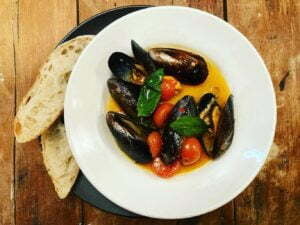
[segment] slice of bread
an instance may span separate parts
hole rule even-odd
[[[89,35],[77,37],[57,47],[50,55],[45,63],[41,68],[36,80],[34,84],[25,96],[19,106],[14,123],[14,131],[17,141],[21,143],[31,141],[39,136],[58,118],[62,111],[64,102],[65,92],[68,80],[73,67],[82,51],[92,39],[95,36]]]
[[[42,150],[43,160],[48,173],[51,178],[54,185],[56,191],[60,199],[62,199],[66,197],[70,191],[76,179],[79,172],[79,168],[76,163],[72,155],[67,139],[64,125],[59,118],[46,132],[41,135]]]

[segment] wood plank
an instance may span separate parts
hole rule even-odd
[[[77,17],[76,2],[72,0],[66,0],[62,1],[58,0],[43,0],[39,1],[29,0],[19,0],[18,31],[18,38],[16,42],[16,54],[17,58],[16,77],[17,102],[19,103],[35,79],[41,65],[60,39],[72,28],[76,25]],[[52,183],[44,167],[40,149],[40,144],[38,139],[29,143],[16,145],[15,189],[16,207],[16,224],[20,224],[24,225],[29,224],[79,224],[81,221],[81,201],[72,195],[65,200],[59,200],[56,194]]]
[[[234,211],[233,202],[231,202],[222,208],[210,213],[203,216],[185,220],[178,221],[170,220],[139,219],[130,219],[106,213],[92,207],[88,204],[84,204],[84,224],[99,224],[104,225],[113,224],[117,225],[118,224],[165,224],[169,225],[174,224],[194,225],[203,223],[211,225],[222,224],[234,224]],[[79,0],[79,16],[81,21],[95,14],[106,10],[115,7],[126,5],[139,5],[143,4],[156,5],[169,5],[174,3],[174,5],[188,6],[201,9],[207,11],[216,15],[223,18],[223,1],[215,0],[205,0],[201,1],[189,0],[159,1],[155,0],[149,1],[134,1],[130,0],[108,1],[103,2],[98,1],[84,0]]]
[[[79,0],[79,15],[80,21],[82,21],[93,15],[97,13],[99,13],[112,8],[124,6],[129,5],[170,5],[172,4],[172,0],[147,0],[149,1],[143,0],[123,0],[103,1],[83,0]]]
[[[173,4],[175,5],[192,7],[193,8],[197,8],[215,15],[223,19],[224,18],[223,5],[223,0],[200,0],[202,1],[196,0],[173,0]]]
[[[14,49],[14,27],[16,20],[16,6],[11,0],[0,0],[0,28],[1,32],[0,39],[0,113],[0,170],[1,177],[0,188],[0,224],[7,225],[15,224],[14,217],[14,138],[12,124],[15,107],[15,84]]]
[[[296,0],[271,0],[267,1],[261,0],[256,1],[240,0],[228,0],[228,20],[249,38],[261,54],[264,59],[272,77],[273,84],[276,92],[278,116],[277,117],[277,126],[275,138],[268,161],[259,175],[251,185],[235,200],[236,208],[236,223],[239,224],[276,225],[281,224],[290,225],[299,224],[300,218],[300,150],[300,103],[300,95],[299,91],[300,83],[299,75],[300,71],[300,56],[299,52],[300,42],[299,36],[300,28],[300,2]]]

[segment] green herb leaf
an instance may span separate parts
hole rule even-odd
[[[155,90],[160,92],[161,88],[162,78],[163,80],[164,70],[161,68],[153,72],[145,82],[145,85],[149,87],[154,89]]]
[[[138,100],[137,106],[138,114],[139,117],[144,117],[148,116],[153,113],[160,99],[161,95],[161,93],[145,86],[141,88],[140,94]]]
[[[161,95],[161,91],[160,93],[161,88],[161,84],[164,73],[163,69],[158,69],[149,76],[141,90],[139,96],[137,105],[138,117],[145,117],[151,115],[159,102]]]
[[[207,128],[207,126],[203,120],[198,117],[190,116],[182,116],[175,121],[170,124],[170,127],[176,131],[178,133],[183,136],[195,136],[203,133],[206,132]]]

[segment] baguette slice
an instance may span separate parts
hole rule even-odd
[[[31,141],[41,135],[60,115],[63,109],[65,92],[68,80],[73,67],[82,51],[92,39],[95,36],[89,35],[77,37],[59,46],[52,52],[43,66],[42,66],[35,82],[23,99],[20,105],[14,121],[14,131],[17,141],[20,143]]]
[[[41,135],[42,150],[43,160],[48,173],[51,178],[54,185],[56,191],[60,199],[62,199],[66,197],[70,191],[76,179],[79,172],[79,168],[76,163],[72,155],[67,139],[64,124],[58,119],[46,132]]]

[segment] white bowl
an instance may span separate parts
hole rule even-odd
[[[144,216],[169,219],[186,218],[206,213],[219,207],[230,201],[245,189],[258,173],[266,158],[274,135],[276,116],[275,96],[269,74],[262,59],[254,48],[244,36],[229,24],[218,18],[203,11],[182,7],[166,6],[149,8],[132,13],[114,22],[98,34],[83,52],[74,68],[69,81],[65,102],[65,122],[69,141],[76,160],[84,174],[95,187],[108,198],[123,208]],[[131,54],[130,39],[136,40],[140,45],[145,47],[160,43],[173,44],[179,44],[202,52],[216,63],[223,73],[230,86],[234,96],[235,132],[232,145],[224,155],[203,167],[186,174],[176,176],[170,179],[163,179],[140,168],[132,162],[128,160],[118,148],[106,124],[105,117],[105,105],[109,95],[106,83],[111,74],[107,65],[108,58],[113,51],[120,51]]]

